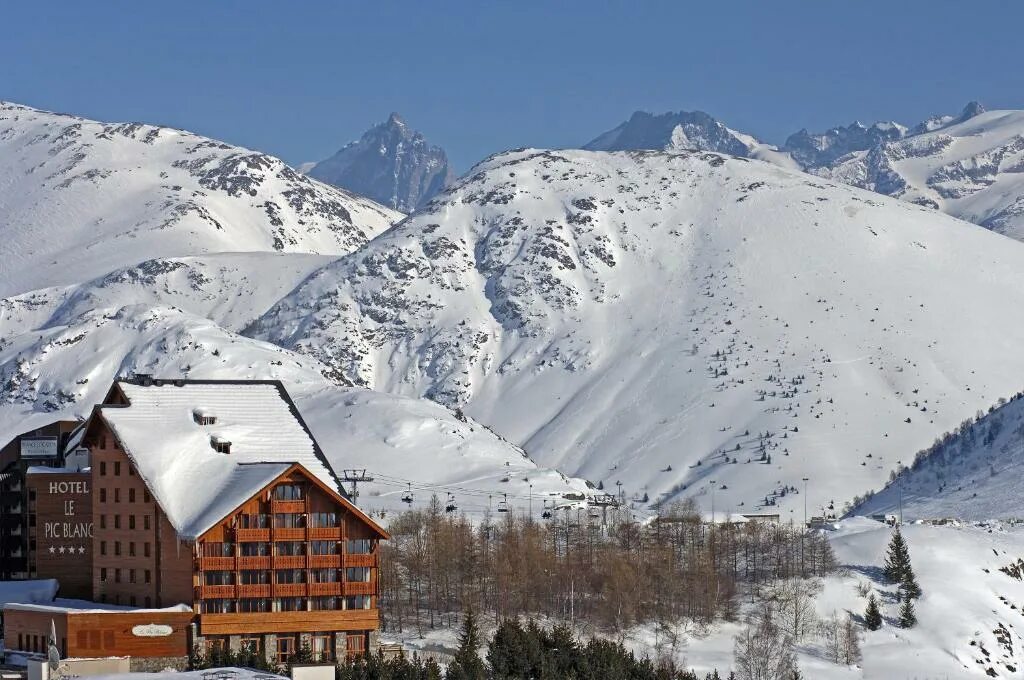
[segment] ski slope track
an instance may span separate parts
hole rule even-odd
[[[179,130],[137,123],[102,123],[0,102],[0,260],[0,295],[10,295],[49,286],[75,284],[116,269],[156,257],[196,255],[217,252],[246,251],[343,254],[354,250],[401,218],[401,214],[362,198],[303,176],[274,157]]]
[[[618,152],[520,150],[491,157],[432,203],[356,252],[318,271],[243,333],[316,358],[335,382],[433,400],[458,408],[527,450],[541,464],[601,483],[608,490],[652,501],[696,495],[705,509],[777,512],[799,520],[804,512],[803,477],[808,477],[807,512],[815,515],[883,482],[893,467],[979,409],[1020,390],[1024,366],[1024,322],[1016,312],[1024,301],[1024,245],[925,208],[756,161],[705,152]]]

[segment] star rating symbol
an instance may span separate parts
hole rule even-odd
[[[78,549],[79,554],[84,554],[85,552],[85,548],[84,546],[80,546]]]
[[[64,546],[60,546],[59,548],[59,552],[60,554],[64,554],[65,552],[65,548]]]
[[[55,554],[56,550],[53,546],[50,546],[49,549],[49,553],[51,554]]]

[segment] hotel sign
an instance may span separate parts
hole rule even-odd
[[[82,479],[62,480],[43,482],[50,496],[59,498],[62,514],[57,517],[51,515],[42,521],[44,539],[55,540],[69,540],[77,543],[89,541],[93,534],[93,526],[91,515],[89,481]],[[66,552],[84,554],[85,550],[84,545],[59,546],[59,555]],[[85,518],[79,513],[83,505],[85,510]],[[52,545],[48,550],[53,554],[56,550]]]
[[[21,439],[20,454],[22,458],[32,459],[45,458],[55,458],[58,454],[58,441],[56,437],[48,437],[24,438]]]

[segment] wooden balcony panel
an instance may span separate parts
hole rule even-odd
[[[251,633],[276,633],[281,631],[302,632],[337,631],[357,631],[375,629],[379,626],[379,612],[376,608],[367,610],[278,612],[212,614],[200,614],[199,619],[200,635],[225,635]]]
[[[309,555],[309,568],[340,568],[341,564],[341,555]]]
[[[341,527],[309,527],[309,540],[332,540],[337,541],[341,540]]]
[[[253,570],[267,570],[271,569],[271,556],[239,556],[237,560],[238,569]]]
[[[275,541],[304,541],[306,538],[306,528],[275,528],[273,535]]]
[[[234,570],[235,566],[235,557],[210,557],[204,556],[200,558],[200,568],[203,570]]]
[[[344,587],[344,592],[346,596],[351,595],[376,595],[377,586],[376,582],[372,580],[368,582],[345,582]]]
[[[302,569],[306,568],[307,564],[306,556],[302,555],[298,556],[273,556],[273,569]]]
[[[204,599],[217,598],[226,598],[231,599],[235,598],[236,590],[234,585],[203,585],[198,588],[200,592],[200,597]]]
[[[377,555],[372,553],[367,554],[345,554],[345,567],[373,567],[377,566]]]
[[[273,513],[306,513],[305,500],[293,501],[273,500],[271,509]]]
[[[309,583],[309,596],[338,596],[342,594],[342,585],[339,581],[332,583]]]
[[[267,598],[271,597],[271,584],[239,584],[237,588],[239,598]]]
[[[303,597],[307,595],[308,591],[307,584],[303,583],[293,584],[274,584],[273,589],[273,597]]]
[[[246,529],[240,528],[235,530],[236,534],[236,541],[241,542],[270,542],[270,528],[248,528]]]

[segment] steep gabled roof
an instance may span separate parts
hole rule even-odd
[[[301,465],[313,478],[340,497],[345,497],[340,484],[280,381],[118,380],[109,393],[122,395],[129,403],[100,405],[94,413],[106,423],[182,539],[194,539],[295,464]],[[197,422],[196,413],[214,417],[214,423],[206,425]],[[218,452],[214,442],[230,442],[229,453]]]

